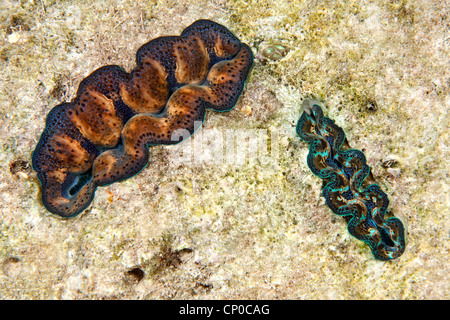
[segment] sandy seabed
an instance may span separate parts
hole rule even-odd
[[[2,1],[0,8],[0,208],[0,299],[449,299],[449,167],[450,10],[446,1],[278,1],[275,7],[272,1],[128,1]],[[231,112],[217,113],[208,110],[203,128],[189,141],[173,147],[152,147],[150,163],[138,176],[98,189],[90,207],[76,218],[62,220],[47,212],[40,201],[40,184],[31,166],[31,155],[44,127],[46,114],[58,103],[72,99],[81,80],[98,67],[114,63],[129,71],[135,66],[134,54],[141,45],[158,36],[177,35],[198,18],[211,19],[226,26],[251,47],[257,58],[242,97]],[[348,234],[345,221],[331,213],[320,194],[322,181],[311,174],[306,164],[307,145],[295,135],[295,124],[301,113],[301,101],[313,97],[326,103],[325,114],[345,130],[351,146],[364,151],[377,181],[390,198],[390,211],[406,224],[407,251],[398,259],[387,263],[374,260],[368,247]],[[276,45],[283,47],[282,56],[270,56],[266,48]]]

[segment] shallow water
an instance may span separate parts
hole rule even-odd
[[[4,299],[36,298],[93,299],[108,298],[246,299],[449,299],[449,196],[448,191],[449,57],[448,26],[445,4],[414,1],[397,3],[350,1],[344,3],[281,1],[274,7],[262,0],[249,5],[244,1],[156,1],[138,4],[133,1],[85,1],[83,6],[74,3],[26,2],[21,8],[16,1],[6,1],[1,9],[0,70],[1,149],[0,198],[0,297]],[[190,140],[174,147],[151,147],[151,163],[136,177],[98,189],[95,200],[84,213],[70,220],[61,220],[47,212],[40,202],[38,178],[27,163],[44,127],[45,115],[59,102],[72,99],[81,80],[98,67],[115,63],[130,71],[134,66],[135,51],[144,43],[158,36],[176,35],[198,18],[210,19],[225,25],[258,54],[244,93],[233,111],[224,113],[207,112],[205,124]],[[377,182],[390,198],[390,210],[406,225],[406,253],[390,263],[374,260],[368,247],[348,234],[345,221],[333,215],[320,196],[321,181],[311,174],[306,164],[307,145],[295,135],[295,124],[301,113],[301,101],[313,97],[325,102],[325,113],[344,129],[352,147],[363,150]],[[288,48],[284,57],[271,60],[262,53],[272,43]]]

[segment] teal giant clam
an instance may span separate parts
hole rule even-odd
[[[324,180],[322,191],[322,195],[325,199],[327,206],[336,214],[345,218],[348,224],[348,230],[351,235],[369,245],[375,258],[379,260],[385,261],[397,258],[402,255],[405,249],[404,226],[398,218],[392,217],[385,219],[389,201],[387,196],[376,183],[366,162],[365,155],[359,150],[350,148],[344,132],[334,121],[324,116],[318,102],[314,100],[307,100],[302,104],[303,112],[297,124],[296,131],[298,136],[309,144],[309,153],[307,157],[307,163],[311,171],[317,176]]]
[[[63,217],[72,217],[86,209],[93,199],[96,188],[129,178],[140,172],[149,162],[148,146],[176,144],[195,132],[197,121],[203,122],[207,108],[218,112],[229,111],[234,107],[242,92],[254,59],[251,49],[223,26],[208,20],[198,20],[184,30],[180,36],[168,36],[156,38],[139,48],[136,55],[137,67],[128,74],[120,66],[112,65],[97,69],[80,83],[76,96],[71,102],[65,102],[54,107],[47,116],[46,125],[32,156],[32,165],[41,183],[42,202],[49,211]],[[180,137],[179,130],[188,132]]]

